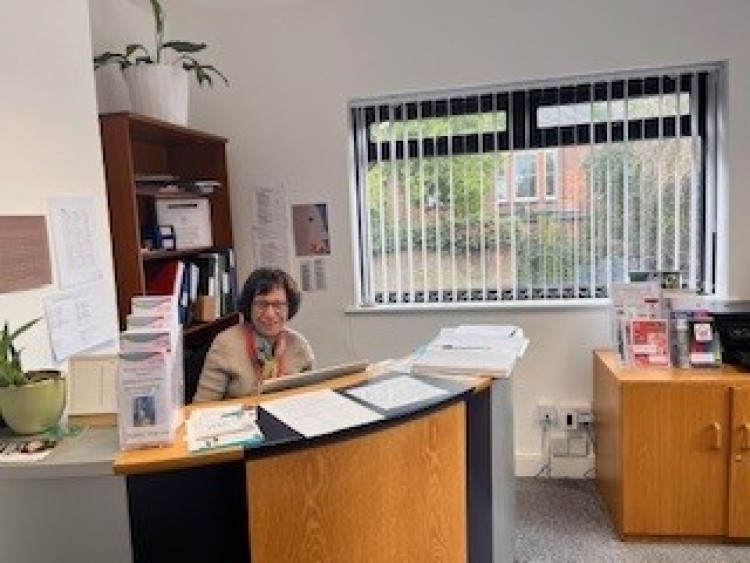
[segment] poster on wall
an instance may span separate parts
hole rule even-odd
[[[94,201],[92,197],[72,197],[49,197],[49,211],[59,284],[60,289],[67,289],[79,284],[103,279],[102,265],[96,250],[96,244],[100,237],[95,226],[93,209]]]
[[[331,255],[330,244],[327,204],[323,203],[315,204],[296,204],[292,206],[292,217],[295,251],[296,257]]]
[[[287,200],[285,186],[275,186],[273,187],[257,187],[251,190],[251,200],[250,204],[253,229],[254,233],[253,260],[254,264],[266,267],[273,267],[288,270],[289,266]]]

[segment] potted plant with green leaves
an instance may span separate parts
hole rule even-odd
[[[38,322],[41,318],[36,318],[24,324],[15,330],[11,330],[7,321],[0,333],[0,413],[9,427],[18,434],[35,434],[54,426],[59,422],[65,405],[65,381],[58,370],[44,370],[24,371],[21,361],[21,349],[17,347],[16,339]]]
[[[206,49],[207,43],[165,39],[165,13],[159,0],[150,0],[155,26],[154,48],[150,49],[140,43],[132,43],[127,45],[122,53],[108,51],[94,57],[94,69],[113,63],[118,64],[122,71],[130,93],[130,100],[134,111],[149,116],[183,125],[187,125],[188,101],[188,77],[193,74],[200,86],[207,85],[212,86],[216,77],[228,85],[228,79],[213,65],[201,63],[195,58],[196,54]]]

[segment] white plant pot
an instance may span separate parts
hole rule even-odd
[[[132,108],[135,112],[158,119],[185,126],[188,119],[188,74],[182,67],[169,65],[153,64],[143,64],[125,68],[123,72],[128,87]]]

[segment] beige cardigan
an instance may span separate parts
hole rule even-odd
[[[244,328],[240,325],[235,325],[217,334],[206,356],[193,402],[201,402],[240,397],[251,394],[254,388],[257,375],[247,352]],[[285,359],[285,375],[312,369],[314,357],[310,344],[301,334],[287,327]]]

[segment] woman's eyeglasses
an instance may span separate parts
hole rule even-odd
[[[264,311],[269,308],[278,313],[281,313],[286,311],[288,307],[288,303],[284,301],[269,301],[261,299],[256,299],[252,301],[252,307],[258,311]]]

